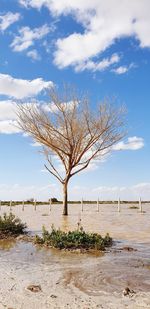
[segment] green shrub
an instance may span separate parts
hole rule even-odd
[[[3,216],[0,216],[0,236],[11,236],[16,235],[23,234],[26,227],[26,224],[22,223],[20,219],[13,214],[11,213],[7,215],[5,212]]]
[[[134,205],[132,206],[128,207],[131,209],[139,209],[139,207]]]
[[[80,229],[72,231],[66,232],[62,231],[59,229],[57,230],[53,225],[52,228],[51,232],[48,232],[43,226],[42,234],[42,238],[37,235],[35,237],[35,243],[42,244],[46,244],[44,245],[48,246],[61,249],[90,249],[101,250],[105,250],[105,247],[110,246],[112,243],[112,238],[107,233],[105,237],[103,237],[96,233],[87,233],[83,230],[82,226]]]

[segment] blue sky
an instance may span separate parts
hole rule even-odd
[[[150,0],[122,0],[104,0],[71,0],[0,0],[0,6],[0,144],[1,153],[0,168],[0,199],[24,199],[33,197],[39,199],[45,200],[53,196],[61,199],[61,187],[57,181],[44,170],[44,159],[40,152],[40,148],[33,145],[33,141],[28,137],[23,135],[16,126],[15,101],[23,101],[28,102],[35,99],[40,102],[49,102],[48,89],[53,83],[60,89],[64,82],[74,84],[81,91],[89,93],[92,110],[96,108],[97,102],[102,101],[105,97],[114,98],[117,104],[125,104],[127,108],[127,121],[128,135],[104,161],[98,164],[93,161],[88,170],[74,177],[69,184],[69,199],[93,199],[98,197],[102,199],[115,199],[119,196],[123,199],[136,199],[140,197],[150,200],[150,170],[149,166],[150,140],[150,127],[149,123],[150,109]]]

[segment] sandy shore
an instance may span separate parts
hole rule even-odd
[[[137,309],[150,308],[150,259],[149,222],[150,212],[148,206],[145,206],[146,213],[142,215],[135,210],[131,210],[126,206],[119,215],[111,205],[106,209],[101,209],[101,213],[96,214],[96,209],[93,207],[92,211],[88,208],[81,214],[79,206],[72,208],[72,214],[67,218],[62,218],[60,208],[54,209],[50,212],[46,206],[40,206],[35,212],[33,208],[29,207],[22,211],[20,207],[16,207],[13,211],[27,223],[30,232],[40,233],[42,224],[48,227],[53,223],[57,226],[67,229],[75,227],[78,220],[80,217],[85,229],[98,231],[104,234],[109,231],[116,241],[112,249],[104,254],[94,255],[64,252],[37,247],[22,241],[0,241],[0,308],[15,309],[26,309],[67,308],[78,309],[76,308],[89,309],[101,308],[108,309],[120,309],[124,308]],[[35,293],[28,290],[27,287],[32,284],[41,285],[41,291]],[[127,286],[135,292],[123,297],[123,290]],[[129,246],[135,250],[129,251],[123,248]],[[5,211],[6,208],[0,211]]]

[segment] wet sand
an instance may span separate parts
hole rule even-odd
[[[150,228],[149,224],[150,220],[150,205],[144,205],[142,209],[146,212],[142,214],[136,209],[130,209],[130,205],[121,205],[121,212],[117,213],[117,205],[101,205],[98,213],[96,205],[84,205],[84,210],[82,213],[79,205],[70,205],[69,210],[70,214],[67,218],[62,216],[62,205],[53,205],[51,212],[48,206],[37,206],[36,212],[33,206],[28,205],[23,212],[21,206],[15,206],[12,211],[27,223],[30,234],[41,233],[42,224],[49,229],[52,223],[57,227],[67,230],[76,228],[79,220],[86,231],[94,231],[104,235],[107,231],[115,240],[113,247],[105,253],[92,255],[66,252],[50,249],[42,248],[23,241],[0,241],[0,308],[26,309],[67,308],[81,308],[85,309],[89,308],[120,309],[125,308],[136,309],[150,308]],[[27,286],[31,284],[40,284],[42,291],[35,293],[27,290]],[[136,292],[123,297],[123,290],[127,286]],[[9,213],[9,207],[2,207],[0,214],[7,210]],[[128,251],[128,247],[132,247],[135,250]]]

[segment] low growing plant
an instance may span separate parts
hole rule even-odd
[[[26,224],[21,222],[21,220],[13,214],[12,213],[8,214],[4,213],[3,216],[0,216],[0,237],[5,236],[10,236],[22,234],[25,232]]]
[[[79,229],[72,231],[66,232],[59,230],[61,229],[56,229],[52,224],[52,228],[50,233],[43,226],[42,233],[42,237],[41,237],[37,235],[35,237],[35,243],[40,244],[44,244],[44,245],[56,248],[63,249],[88,249],[103,250],[112,244],[112,238],[107,233],[105,237],[103,237],[96,233],[86,233],[81,226],[80,229]]]
[[[131,209],[139,209],[139,207],[134,205],[132,206],[128,207]]]

